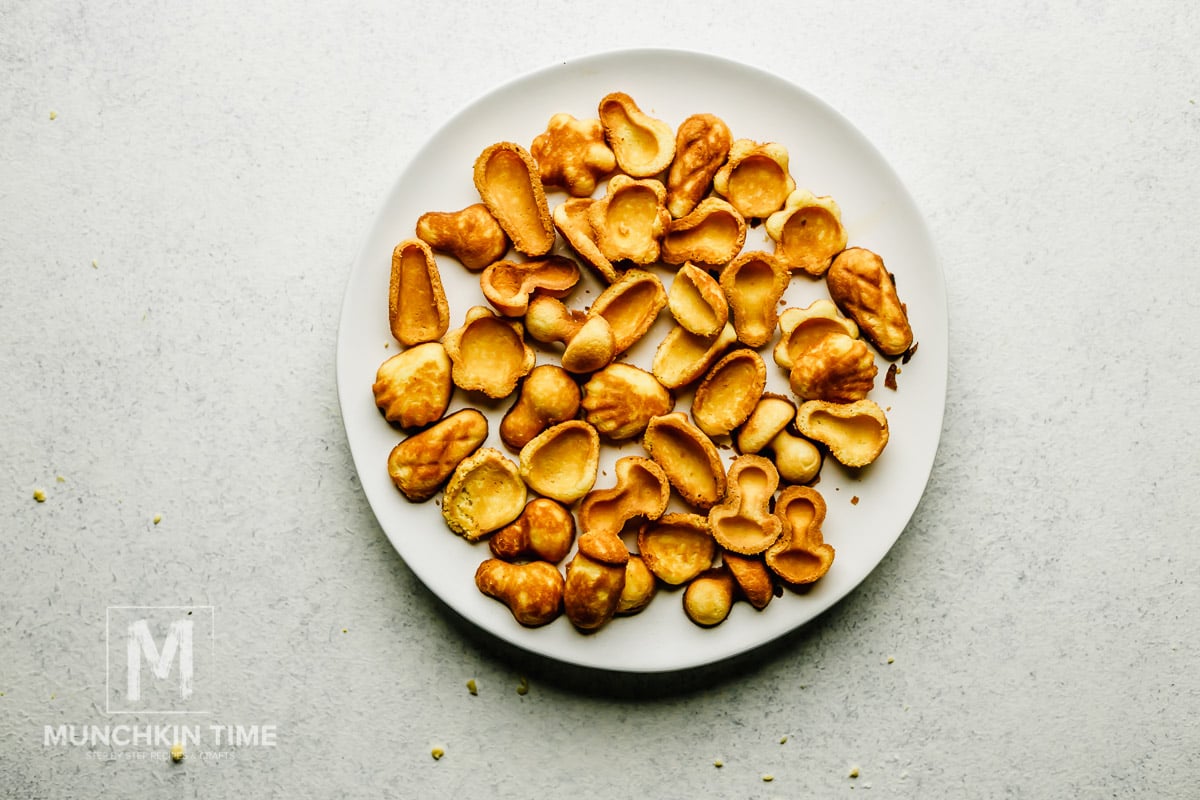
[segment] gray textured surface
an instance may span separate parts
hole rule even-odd
[[[1200,245],[1200,10],[1185,3],[1015,3],[966,14],[909,2],[814,8],[753,2],[744,11],[649,12],[645,3],[565,4],[331,4],[292,9],[285,4],[67,4],[0,0],[0,520],[0,796],[465,796],[830,797],[865,791],[891,797],[1195,797],[1200,794],[1198,628],[1200,438],[1190,420],[1198,366],[1191,334],[1200,306],[1194,273]],[[861,588],[807,630],[729,666],[682,676],[619,680],[543,664],[497,648],[457,623],[414,579],[380,532],[356,484],[339,417],[332,360],[342,288],[361,234],[409,154],[457,107],[493,84],[557,60],[618,45],[692,46],[773,70],[825,99],[859,126],[896,167],[926,214],[946,270],[951,319],[950,383],[942,445],[926,496],[898,545]],[[43,745],[45,725],[105,723],[105,608],[116,604],[216,606],[221,723],[276,725],[277,746],[241,748],[220,762],[94,761],[84,748]]]

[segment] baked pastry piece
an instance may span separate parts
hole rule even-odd
[[[466,391],[478,391],[492,398],[503,398],[511,394],[520,379],[533,369],[536,358],[534,351],[524,340],[522,326],[518,321],[503,319],[484,306],[475,306],[468,310],[463,326],[447,333],[443,341],[452,364],[452,378],[455,385]]]
[[[553,622],[562,612],[564,581],[562,575],[554,565],[544,561],[516,564],[493,558],[482,562],[475,573],[475,582],[480,591],[504,603],[520,624],[529,627],[538,627]]]
[[[577,119],[568,113],[557,113],[551,117],[545,130],[533,140],[530,151],[537,163],[541,180],[544,185],[565,188],[572,196],[585,197],[592,195],[599,180],[611,173],[616,167],[616,158],[606,142],[603,127],[598,119]]]
[[[608,142],[622,171],[633,178],[645,178],[657,175],[667,169],[675,154],[675,140],[673,131],[668,124],[643,112],[629,95],[622,92],[615,92],[603,97],[598,106],[599,117]]]
[[[796,426],[805,437],[826,445],[830,454],[838,461],[847,467],[863,467],[875,461],[884,449],[889,439],[889,425],[883,410],[872,400],[866,399],[846,404],[833,403],[819,400],[808,401],[800,405],[797,411]]]
[[[757,348],[765,346],[773,336],[777,321],[778,305],[789,284],[790,274],[786,264],[772,254],[761,251],[750,251],[737,256],[721,272],[719,282],[729,304],[733,325],[739,340],[747,346]]]
[[[518,466],[493,447],[481,447],[457,465],[446,487],[442,500],[442,514],[449,528],[469,541],[476,541],[508,524],[517,518],[524,508],[527,497],[526,487],[520,476]]]
[[[415,238],[400,242],[393,250],[389,291],[389,320],[393,336],[406,346],[435,341],[447,331],[449,323],[449,307],[433,251],[424,241]]]
[[[389,358],[378,368],[373,390],[377,406],[388,421],[402,428],[422,427],[441,418],[448,407],[453,387],[451,379],[451,363],[442,344],[438,342],[427,342],[407,349]]]
[[[581,404],[584,410],[584,418],[602,435],[612,440],[624,440],[640,435],[653,417],[669,413],[674,405],[674,399],[669,391],[650,373],[628,363],[614,362],[593,375],[582,387],[583,394]]]
[[[666,193],[662,183],[652,179],[635,180],[626,175],[617,174],[608,183],[606,195],[592,203],[587,209],[596,245],[605,258],[611,262],[626,261],[640,265],[648,265],[658,260],[660,253],[660,242],[670,222],[670,216],[664,205]]]
[[[784,525],[779,540],[766,551],[765,564],[777,575],[789,584],[800,585],[813,583],[827,573],[835,557],[835,549],[824,541],[821,528],[826,515],[826,504],[822,496],[814,488],[799,486],[788,486],[781,492],[774,512]]]
[[[422,502],[431,498],[451,476],[460,463],[481,447],[488,435],[488,422],[486,416],[474,409],[464,409],[448,416],[429,428],[404,440],[391,451],[388,461],[389,474],[397,488],[409,501]]]
[[[720,455],[711,439],[688,420],[687,415],[680,411],[653,418],[647,426],[643,439],[643,448],[661,468],[670,484],[684,501],[696,509],[707,510],[721,499],[726,489],[726,475]]]
[[[773,495],[778,486],[778,473],[770,460],[758,455],[743,454],[736,457],[728,469],[726,494],[722,502],[711,509],[708,516],[710,529],[717,543],[726,550],[745,555],[762,553],[775,542],[781,531],[781,521],[771,513],[770,504]]]
[[[788,196],[797,187],[789,171],[789,156],[786,148],[778,143],[758,143],[748,139],[737,139],[731,146],[728,159],[714,177],[713,185],[716,192],[726,198],[746,219],[765,218],[782,208]]]
[[[666,184],[668,190],[667,207],[673,217],[678,218],[683,217],[692,211],[710,191],[714,177],[727,158],[732,142],[730,130],[724,121],[712,114],[696,114],[685,119],[676,132],[675,155],[668,173]]]
[[[486,148],[476,160],[474,168],[474,183],[482,201],[503,229],[518,251],[530,257],[539,257],[548,253],[554,245],[556,235],[537,165],[532,156],[520,145],[510,142],[499,142]]]
[[[775,242],[775,254],[793,270],[801,270],[813,276],[823,275],[829,267],[834,256],[845,248],[848,236],[841,220],[840,208],[831,197],[816,197],[806,189],[797,189],[788,196],[784,208],[770,215],[765,222],[766,231]]]
[[[880,256],[866,249],[857,247],[846,249],[835,258],[826,276],[826,281],[831,297],[844,314],[856,322],[862,333],[883,355],[900,356],[912,346],[913,336],[905,305],[899,300],[894,280]]]
[[[709,197],[704,200],[687,215],[670,221],[662,240],[661,257],[664,263],[677,265],[689,262],[715,267],[726,264],[740,252],[745,242],[747,231],[747,224],[742,216],[732,205],[718,197]]]
[[[429,212],[418,218],[416,225],[416,235],[435,250],[448,253],[456,258],[469,270],[479,270],[504,257],[511,244],[503,229],[483,203],[476,203],[455,212]]]
[[[527,485],[540,495],[569,504],[581,498],[592,488],[597,475],[600,446],[598,434],[590,424],[581,420],[569,420],[548,428],[526,444],[520,451],[520,472]]]

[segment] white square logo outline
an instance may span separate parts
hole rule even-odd
[[[105,713],[109,715],[129,714],[152,715],[210,715],[214,712],[210,710],[112,710],[111,673],[111,640],[110,642],[112,614],[113,610],[124,611],[140,610],[151,611],[208,611],[209,633],[208,640],[210,660],[215,658],[215,605],[159,606],[115,605],[106,607],[105,634],[105,693]]]

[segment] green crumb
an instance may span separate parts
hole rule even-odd
[[[466,687],[469,693],[473,696],[478,696],[478,690],[476,682],[474,679],[468,679],[466,682]]]
[[[49,113],[49,119],[52,121],[56,119],[57,115],[56,111],[52,110]]]
[[[713,766],[718,769],[723,768],[724,764],[722,760],[716,760],[713,762]]]
[[[155,514],[152,520],[153,524],[156,525],[160,524],[162,520],[161,514]]]
[[[65,477],[60,474],[61,475],[56,475],[55,479],[57,483],[65,483],[66,479]]]
[[[516,690],[517,694],[523,696],[527,694],[529,690],[529,680],[523,676],[520,679]]]
[[[788,740],[788,736],[784,735],[780,740],[779,744],[786,744]]]
[[[849,771],[848,776],[853,779],[859,777],[860,772],[858,766],[852,766]]]
[[[761,777],[763,782],[771,782],[774,780],[774,776],[771,774],[765,774]]]
[[[44,503],[46,500],[46,495],[43,489],[38,488],[33,491],[32,497],[35,501],[39,503]]]
[[[886,660],[887,665],[888,664],[892,664],[896,661],[895,660],[894,656],[888,656]]]

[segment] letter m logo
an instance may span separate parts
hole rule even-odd
[[[108,607],[106,625],[107,671],[107,709],[109,713],[210,713],[205,705],[211,692],[199,691],[212,660],[213,632],[213,607],[136,607]]]
[[[161,681],[169,677],[171,664],[178,652],[179,658],[178,689],[181,699],[185,700],[193,694],[194,663],[193,650],[193,622],[189,620],[176,620],[171,623],[161,651],[157,646],[152,636],[146,619],[138,619],[128,625],[127,652],[127,698],[131,703],[141,700],[142,656],[151,665],[154,676]]]

